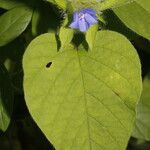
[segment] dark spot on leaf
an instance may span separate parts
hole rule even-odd
[[[47,63],[46,68],[50,68],[52,64],[52,62],[48,62],[50,63]]]
[[[114,92],[116,95],[120,97],[120,93],[116,92]]]

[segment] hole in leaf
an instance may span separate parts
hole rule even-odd
[[[115,92],[114,90],[114,93],[118,96],[120,96],[120,93],[119,92]]]
[[[52,62],[48,62],[50,63],[47,63],[46,68],[50,68],[52,64]]]

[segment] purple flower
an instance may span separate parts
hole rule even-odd
[[[90,26],[94,24],[98,23],[96,15],[96,11],[92,9],[88,8],[86,9],[82,9],[84,10],[74,12],[73,19],[73,20],[70,26],[68,26],[75,29],[79,29],[82,33],[83,32],[87,31]]]

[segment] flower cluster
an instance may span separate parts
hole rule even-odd
[[[70,27],[74,29],[78,29],[82,32],[86,32],[91,25],[96,24],[98,23],[96,15],[96,11],[92,9],[88,8],[86,9],[82,9],[84,10],[74,12],[72,24],[71,22]]]

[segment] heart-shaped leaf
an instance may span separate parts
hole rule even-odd
[[[52,34],[44,34],[33,40],[27,49],[23,59],[24,77],[24,86],[26,102],[30,112],[38,125],[46,136],[54,145],[57,150],[99,150],[103,149],[112,150],[124,150],[126,146],[133,127],[135,116],[135,107],[141,92],[141,68],[138,56],[134,48],[126,38],[117,33],[109,31],[102,31],[97,33],[92,51],[86,51],[82,45],[77,50],[71,45],[66,46],[64,50],[58,52],[55,36]]]

